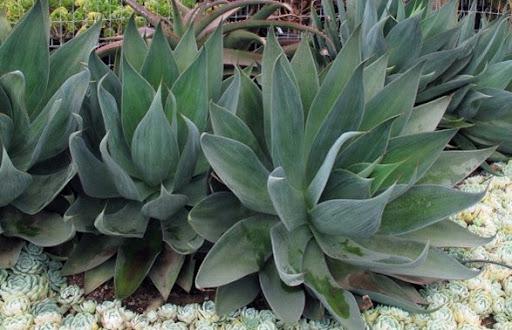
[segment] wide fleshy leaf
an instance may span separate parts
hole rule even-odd
[[[387,205],[382,216],[382,224],[379,232],[383,234],[401,234],[424,228],[449,216],[465,209],[476,203],[485,195],[485,191],[481,193],[469,193],[437,185],[418,185],[414,186],[405,193]]]
[[[187,129],[187,134],[186,141],[181,153],[176,170],[173,182],[173,191],[178,191],[191,182],[198,160],[201,154],[199,132],[197,128],[192,121],[183,116],[181,118],[186,125]],[[189,195],[189,199],[192,200],[192,199]]]
[[[95,220],[99,214],[103,211],[106,201],[102,199],[91,198],[85,195],[79,195],[76,199],[67,209],[63,217],[64,221],[71,222],[78,232],[93,233],[97,234],[98,232],[94,225]]]
[[[321,200],[346,199],[368,199],[371,195],[371,186],[373,180],[362,177],[347,170],[341,169],[333,170],[322,194]]]
[[[413,16],[400,22],[392,28],[385,38],[388,45],[389,57],[389,66],[393,66],[395,71],[398,71],[405,67],[419,56],[422,46],[422,40],[420,24],[420,16]]]
[[[275,224],[277,219],[275,217],[259,214],[240,221],[223,234],[208,253],[200,267],[196,279],[196,286],[200,288],[215,287],[227,284],[235,281],[245,276],[259,271],[272,253],[270,234],[270,228]]]
[[[225,315],[249,304],[255,299],[260,291],[260,288],[256,274],[251,274],[235,281],[218,287],[215,297],[215,307],[217,315]]]
[[[201,145],[206,157],[217,174],[222,180],[240,200],[243,204],[253,210],[268,213],[274,213],[273,206],[267,191],[266,185],[269,172],[261,163],[254,152],[247,146],[237,141],[223,137],[207,134],[203,134],[201,138]],[[246,173],[251,173],[250,177]]]
[[[3,148],[0,169],[0,181],[4,183],[0,187],[0,206],[2,207],[7,205],[19,196],[28,188],[32,181],[32,178],[30,174],[21,171],[15,168],[10,159],[5,148]]]
[[[180,72],[183,72],[193,63],[194,59],[198,53],[197,43],[195,39],[195,35],[193,25],[190,25],[187,29],[184,34],[181,38],[174,51],[175,58]]]
[[[309,43],[310,41],[306,34],[304,35],[291,61],[292,68],[296,78],[298,89],[299,89],[305,116],[307,116],[308,111],[319,88],[319,80],[316,65]]]
[[[149,273],[149,277],[165,301],[167,300],[172,289],[184,263],[185,256],[179,254],[165,245],[160,255],[159,255]]]
[[[61,271],[63,275],[67,275],[78,274],[92,269],[100,265],[112,257],[116,253],[118,248],[122,242],[122,239],[117,237],[88,234],[84,234],[69,256]]]
[[[131,295],[140,285],[150,270],[161,251],[162,247],[162,243],[160,226],[155,220],[149,224],[143,239],[126,239],[118,250],[116,261],[114,281],[116,295],[119,299],[123,299]]]
[[[73,237],[75,233],[75,229],[71,224],[64,222],[61,216],[55,213],[41,212],[34,215],[28,215],[11,208],[3,208],[0,219],[0,226],[3,230],[3,235],[10,237],[16,237],[24,239],[38,246],[45,247],[55,246],[64,243]]]
[[[304,258],[305,282],[306,286],[312,290],[314,294],[331,314],[340,324],[349,329],[364,329],[364,325],[361,317],[357,303],[355,299],[350,292],[340,288],[332,277],[326,263],[325,258],[317,244],[313,242],[308,245]]]
[[[302,288],[298,287],[290,287],[281,281],[279,274],[273,261],[269,260],[264,267],[258,274],[261,288],[266,300],[278,318],[285,322],[295,322],[299,320],[304,309],[305,303],[305,294]]]
[[[288,231],[281,222],[271,228],[271,238],[274,261],[281,280],[289,286],[296,286],[302,284],[304,279],[303,266],[303,258],[306,247],[312,237],[312,234],[307,226],[303,226],[298,228],[293,231]]]
[[[146,217],[153,218],[161,220],[166,220],[180,210],[187,204],[188,198],[187,196],[179,194],[172,194],[167,191],[164,186],[161,186],[161,190],[159,196],[143,205],[141,211]]]
[[[188,221],[195,231],[208,240],[212,242],[218,241],[219,237],[238,221],[248,217],[254,215],[254,212],[244,207],[236,197],[236,196],[229,192],[215,192],[201,201],[189,212]]]
[[[187,211],[184,208],[173,216],[161,222],[161,227],[163,234],[163,241],[170,247],[178,253],[183,254],[191,254],[200,248],[204,241],[193,229],[187,221]]]
[[[144,40],[137,29],[135,22],[135,17],[136,16],[132,15],[129,20],[126,26],[124,33],[122,52],[123,58],[123,62],[128,61],[135,69],[139,70],[142,66],[147,52],[147,48],[146,44]]]
[[[102,234],[112,236],[143,238],[149,220],[150,219],[141,213],[142,203],[134,201],[129,201],[112,212],[109,209],[108,204],[95,220],[94,225]]]
[[[415,134],[418,133],[434,131],[441,120],[452,98],[446,95],[445,97],[440,98],[413,108],[411,116],[402,131],[401,135]]]
[[[17,261],[22,249],[25,244],[23,240],[16,238],[0,236],[0,268],[4,269],[8,269],[14,267]]]
[[[115,265],[116,261],[115,258],[112,258],[98,266],[84,273],[84,293],[89,294],[104,283],[113,278],[115,273]]]
[[[363,75],[365,100],[365,104],[369,101],[379,92],[384,88],[386,75],[386,71],[388,63],[388,56],[389,55],[385,54],[367,66],[364,67]]]

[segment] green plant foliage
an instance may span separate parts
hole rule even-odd
[[[307,38],[303,40],[296,55],[289,62],[271,32],[263,55],[261,89],[242,71],[237,70],[218,103],[211,103],[210,110],[213,133],[202,133],[201,147],[217,177],[231,192],[215,191],[196,205],[189,214],[189,222],[200,235],[214,244],[200,266],[195,282],[198,288],[218,287],[216,304],[224,314],[255,298],[258,283],[265,298],[276,314],[285,321],[297,321],[304,311],[306,300],[320,302],[346,329],[364,329],[355,297],[363,292],[378,302],[396,304],[412,312],[425,312],[416,299],[411,283],[425,283],[445,279],[467,279],[479,274],[443,252],[439,247],[446,247],[416,234],[440,227],[466,238],[452,244],[479,245],[487,241],[458,226],[447,226],[449,216],[472,205],[481,199],[484,193],[465,193],[453,188],[454,184],[469,174],[492,153],[493,149],[471,152],[464,158],[443,149],[455,134],[456,129],[436,130],[429,112],[434,112],[438,122],[448,105],[447,98],[437,98],[421,106],[413,105],[426,63],[420,62],[392,79],[384,77],[392,55],[390,49],[374,61],[363,60],[362,28],[356,28],[325,73],[318,74]],[[381,282],[363,280],[362,274],[382,276],[394,287]],[[462,171],[453,177],[450,167]],[[373,85],[374,92],[368,94],[367,85]],[[244,291],[236,290],[243,283]]]
[[[221,29],[214,33],[202,48],[197,49],[195,37],[185,38],[172,50],[159,25],[149,45],[141,38],[132,17],[126,28],[119,77],[101,62],[96,55],[90,55],[89,64],[93,85],[81,111],[84,118],[84,129],[70,136],[71,155],[78,169],[78,175],[85,194],[80,194],[64,216],[83,234],[64,267],[65,275],[85,272],[100,273],[104,282],[114,276],[116,294],[120,299],[131,295],[148,275],[165,299],[176,281],[181,282],[178,276],[187,276],[188,268],[185,256],[194,253],[204,242],[187,221],[188,210],[207,194],[206,168],[199,144],[199,133],[207,129],[209,99],[220,92],[222,73],[221,51],[222,47]],[[109,267],[110,276],[95,271],[109,261],[115,257],[115,267]],[[90,280],[98,285],[102,283],[92,276]],[[94,288],[94,284],[86,283],[86,286]]]
[[[0,46],[0,145],[2,149],[0,168],[0,227],[2,251],[2,268],[15,261],[23,244],[19,239],[24,239],[40,246],[55,246],[68,240],[74,235],[75,229],[72,224],[64,222],[61,216],[46,209],[49,204],[56,200],[60,200],[59,194],[76,173],[76,167],[69,156],[68,139],[75,131],[82,129],[83,121],[79,113],[84,97],[89,86],[90,71],[83,65],[96,44],[99,32],[99,24],[93,27],[52,53],[49,52],[49,34],[48,1],[40,0],[32,7],[18,24],[3,37]]]
[[[411,1],[406,4],[398,1],[349,1],[346,6],[340,1],[335,7],[332,1],[323,1],[322,5],[329,18],[323,23],[313,16],[313,26],[321,29],[334,40],[335,48],[331,47],[321,38],[314,39],[317,49],[324,49],[328,56],[321,59],[326,63],[345,47],[350,34],[358,28],[362,29],[362,58],[374,63],[374,69],[368,72],[368,79],[376,81],[373,76],[379,69],[377,58],[387,57],[386,67],[389,74],[386,80],[397,81],[412,68],[422,63],[421,77],[417,86],[418,93],[413,101],[418,106],[432,102],[442,96],[451,96],[450,102],[438,127],[460,129],[451,143],[463,149],[498,147],[491,160],[503,160],[512,153],[511,140],[512,123],[509,108],[512,65],[510,58],[512,47],[509,25],[505,16],[489,22],[484,15],[477,22],[475,1],[468,15],[459,20],[457,15],[458,1],[450,1],[444,6],[434,12],[431,1]],[[426,116],[427,112],[423,111],[412,116]],[[409,96],[414,95],[409,90],[403,89]],[[332,19],[340,15],[340,21]],[[370,86],[372,94],[376,87]],[[475,31],[477,25],[481,28]]]

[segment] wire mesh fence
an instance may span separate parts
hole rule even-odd
[[[51,22],[51,48],[57,47],[94,23],[99,18],[102,22],[102,31],[100,41],[103,44],[118,40],[125,26],[133,11],[129,6],[123,4],[123,0],[49,0]],[[476,0],[476,8],[472,9],[473,0],[459,0],[459,14],[464,15],[473,10],[480,14],[492,19],[509,13],[509,9],[512,5],[512,0]],[[320,0],[280,0],[293,8],[292,12],[282,9],[276,12],[271,18],[285,20],[308,25],[312,6],[315,5],[321,17],[320,6]],[[0,10],[6,11],[8,20],[12,23],[17,22],[22,15],[30,8],[35,0],[0,0]],[[137,0],[138,3],[143,5],[156,14],[169,18],[171,14],[171,8],[168,0]],[[277,32],[281,40],[285,43],[296,41],[300,38],[300,33],[291,29],[281,28]],[[233,14],[228,20],[235,21],[244,20],[257,10],[258,6],[244,7]],[[147,22],[141,17],[137,17],[136,22],[139,27],[148,27]],[[457,0],[438,0],[432,3],[436,6],[440,6],[447,2]],[[185,0],[184,4],[191,7],[195,4],[196,0]]]

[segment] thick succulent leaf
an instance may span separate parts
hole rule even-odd
[[[441,120],[451,100],[451,97],[445,96],[413,108],[411,115],[408,121],[405,125],[400,135],[414,134],[418,133],[434,131]]]
[[[448,81],[443,82],[425,90],[418,94],[416,98],[416,103],[423,103],[425,102],[446,94],[452,91],[456,90],[473,82],[477,79],[471,75],[459,75]]]
[[[383,270],[375,269],[375,271],[392,275],[409,276],[422,278],[426,278],[434,280],[466,280],[474,277],[478,275],[480,271],[468,268],[463,265],[453,257],[435,248],[430,248],[426,259],[422,264],[417,267],[408,269],[395,269],[397,270],[389,269]]]
[[[167,88],[170,88],[176,80],[179,75],[179,71],[172,51],[162,31],[161,25],[158,25],[152,39],[151,45],[143,63],[141,73],[144,78],[149,82],[154,89],[158,89],[161,84]]]
[[[270,234],[270,229],[276,222],[276,217],[260,214],[240,221],[223,234],[208,253],[200,267],[196,279],[196,287],[200,288],[215,287],[227,284],[237,280],[245,276],[259,271],[272,253]]]
[[[260,89],[256,84],[245,72],[241,72],[241,76],[240,95],[238,103],[237,116],[241,118],[245,124],[249,127],[257,139],[261,148],[267,151],[267,145],[265,141],[265,134],[263,125],[264,123],[263,114],[262,93]]]
[[[343,326],[349,329],[364,329],[364,325],[360,315],[359,308],[355,299],[350,292],[340,288],[332,277],[329,270],[322,252],[316,243],[312,242],[308,246],[304,257],[305,283],[308,288],[312,290],[314,294],[337,321]]]
[[[166,190],[164,186],[161,187],[160,195],[154,199],[144,204],[141,210],[143,215],[149,218],[153,218],[161,220],[166,220],[180,210],[187,204],[188,198],[187,196],[179,194],[172,194]]]
[[[310,183],[307,189],[306,198],[310,206],[316,205],[319,200],[326,185],[330,176],[331,172],[333,168],[339,151],[346,141],[361,134],[360,132],[346,132],[337,138],[331,146],[324,159]]]
[[[400,237],[421,242],[429,242],[432,246],[444,248],[445,247],[460,247],[471,248],[484,245],[492,241],[495,237],[481,237],[471,232],[467,229],[450,220],[446,219],[435,223],[427,227],[401,235]]]
[[[96,46],[98,42],[98,38],[101,30],[101,23],[98,22],[84,32],[79,34],[51,53],[50,60],[50,68],[48,85],[46,91],[46,96],[43,101],[50,99],[51,97],[69,77],[81,71],[84,67],[84,63],[87,63],[91,52]]]
[[[124,32],[123,45],[122,50],[123,62],[128,61],[136,70],[140,70],[143,64],[147,51],[147,46],[144,40],[140,34],[136,26],[135,21],[135,17],[136,16],[132,15],[129,20]]]
[[[143,239],[126,239],[118,249],[115,268],[115,273],[114,280],[116,297],[123,299],[131,295],[140,285],[150,270],[161,251],[162,247],[162,242],[160,226],[155,220],[149,224]]]
[[[321,233],[332,235],[342,235],[352,237],[368,237],[376,233],[380,229],[382,216],[390,197],[393,186],[377,196],[369,199],[338,199],[325,201],[315,206],[310,212],[311,218],[311,222],[315,228]]]
[[[182,209],[182,210],[164,221],[161,221],[161,225],[163,234],[163,241],[179,254],[191,254],[200,248],[204,241],[193,229],[187,221],[187,213],[186,209]]]
[[[89,196],[97,198],[110,198],[119,196],[112,178],[108,173],[106,165],[94,155],[82,137],[82,132],[74,132],[69,139],[69,147],[73,160],[76,165],[81,184],[84,190]]]
[[[199,131],[192,121],[183,116],[181,118],[186,125],[187,129],[187,134],[186,141],[181,153],[176,170],[173,182],[173,190],[177,191],[189,184],[194,174],[194,170],[196,166],[201,153],[200,144]],[[188,199],[192,200],[191,195]]]
[[[365,66],[363,71],[364,93],[365,104],[369,101],[379,92],[384,88],[389,54],[384,54],[373,62],[367,66]]]
[[[386,41],[388,45],[389,53],[389,66],[393,66],[396,71],[400,70],[405,67],[419,56],[422,46],[422,41],[420,23],[420,16],[413,16],[400,22],[394,26],[386,36]]]
[[[63,275],[69,275],[78,274],[92,269],[100,265],[112,257],[116,253],[118,248],[122,242],[121,238],[110,236],[87,234],[81,236],[80,241],[76,244],[61,271]]]
[[[221,96],[215,104],[231,113],[236,114],[240,97],[241,83],[241,72],[239,68],[235,68],[234,75],[223,82],[225,84],[229,83],[223,91]],[[210,103],[210,113],[214,107]]]
[[[13,129],[21,131],[29,131],[29,118],[26,106],[26,85],[24,75],[19,71],[13,71],[0,76],[0,85],[2,88],[2,94],[4,94],[5,99],[2,103],[4,108],[2,111],[4,115],[12,121]],[[18,148],[22,148],[25,142],[28,138],[27,134],[15,134],[8,138],[11,140],[3,142],[5,147],[9,150]],[[10,143],[7,142],[12,142],[13,148],[9,148]],[[2,135],[3,140],[6,139]],[[1,134],[6,134],[7,132]]]
[[[267,213],[274,213],[273,206],[266,188],[267,179],[269,174],[268,170],[261,164],[256,155],[249,147],[237,141],[223,137],[207,134],[203,134],[201,138],[201,145],[206,157],[217,174],[222,180],[240,200],[245,206],[256,211]],[[251,173],[250,177],[246,173]]]
[[[180,272],[184,262],[185,256],[179,254],[167,246],[164,246],[163,250],[156,260],[149,273],[149,277],[165,301],[167,300],[172,289]]]
[[[78,232],[93,233],[99,233],[94,226],[94,222],[97,217],[103,210],[105,206],[106,201],[102,199],[91,198],[85,195],[79,195],[76,199],[69,207],[64,214],[63,219],[67,222],[71,222]]]
[[[26,104],[28,109],[36,109],[42,98],[47,86],[49,71],[49,52],[48,48],[49,34],[48,4],[46,0],[39,0],[35,4],[13,29],[10,34],[0,46],[0,75],[16,70],[20,70],[25,75],[27,96],[26,97]]]
[[[304,183],[304,113],[298,87],[294,78],[286,71],[289,64],[284,56],[280,56],[277,61],[274,67],[272,79],[271,104],[271,111],[270,115],[272,147],[271,150],[274,162],[274,166],[281,166],[286,174],[290,184],[296,188],[301,189]]]
[[[122,196],[128,199],[140,201],[143,199],[137,188],[134,181],[128,174],[112,157],[107,149],[107,146],[109,138],[109,133],[107,133],[100,143],[100,151],[104,162],[110,174],[118,192]]]
[[[477,83],[479,87],[488,88],[493,88],[504,89],[508,86],[511,81],[512,71],[512,60],[509,60],[488,65],[484,71],[476,78],[478,78]]]
[[[161,93],[161,89],[159,88],[148,110],[134,131],[131,146],[131,155],[136,168],[142,175],[145,182],[152,186],[159,185],[171,175],[175,172],[179,158],[179,148],[177,138],[177,134],[173,132],[170,124],[163,110]]]
[[[419,180],[436,161],[444,148],[456,132],[455,130],[443,130],[441,131],[429,132],[397,137],[390,140],[387,150],[382,161],[383,164],[401,163],[391,174],[387,174],[387,177],[381,185],[385,187],[397,182],[400,183],[408,183],[415,175]]]
[[[444,219],[449,216],[465,209],[476,203],[485,195],[485,191],[481,193],[469,193],[437,185],[418,185],[414,186],[405,193],[387,205],[382,216],[382,223],[379,232],[383,234],[401,234],[417,230],[428,226]]]
[[[370,239],[363,239],[353,240],[340,236],[324,235],[314,231],[315,240],[325,254],[330,257],[339,260],[358,266],[366,268],[371,268],[386,269],[395,271],[398,269],[408,269],[417,267],[423,263],[427,257],[429,249],[429,245],[418,242],[410,241],[392,237],[382,236],[375,236]]]
[[[286,175],[281,167],[278,167],[269,175],[267,185],[268,191],[276,212],[280,219],[289,231],[291,231],[302,225],[306,224],[307,218],[307,213],[305,197],[303,192],[293,187],[290,183]]]
[[[131,144],[133,135],[136,128],[152,104],[155,97],[155,91],[151,85],[141,76],[129,62],[125,59],[122,64],[122,75],[123,79],[122,84],[121,119],[123,132],[127,145]]]
[[[208,89],[209,95],[211,99],[216,100],[219,98],[221,91],[221,83],[223,76],[224,71],[223,54],[223,45],[224,39],[222,30],[223,28],[223,24],[219,24],[214,33],[213,32],[205,43],[204,46],[208,56],[207,58],[208,72]]]
[[[370,198],[371,192],[372,179],[369,179],[362,177],[347,170],[339,169],[332,172],[326,186],[322,194],[321,200],[346,199],[366,199]]]
[[[291,61],[292,68],[295,75],[302,102],[302,105],[306,116],[317,92],[319,88],[319,82],[317,68],[309,43],[310,41],[306,34],[304,35]]]
[[[314,141],[309,152],[309,157],[307,165],[307,175],[308,179],[312,179],[324,162],[325,163],[324,159],[331,159],[334,161],[339,150],[340,136],[345,136],[344,141],[350,137],[350,131],[356,131],[359,127],[363,117],[364,107],[363,65],[362,63],[355,70],[352,76],[330,111],[327,115],[314,139]],[[339,145],[334,155],[332,154],[334,145]]]
[[[94,225],[98,230],[100,232],[105,235],[127,237],[142,238],[146,230],[148,224],[149,218],[142,213],[141,210],[143,204],[135,201],[129,201],[111,213],[107,205],[95,220]]]
[[[2,153],[2,156],[0,168],[0,181],[3,183],[0,187],[0,206],[2,207],[7,205],[19,196],[28,188],[32,181],[31,175],[25,172],[19,170],[15,168],[4,146]]]
[[[490,157],[496,148],[492,147],[490,148],[475,150],[466,150],[444,151],[441,153],[439,157],[429,170],[425,174],[422,179],[420,179],[418,183],[423,184],[434,184],[446,186],[453,186],[461,181],[476,170],[486,159]]]
[[[31,183],[27,189],[17,198],[12,203],[16,208],[25,213],[33,215],[44,209],[47,205],[51,203],[62,190],[76,174],[76,168],[74,164],[68,164],[68,165],[50,174],[33,174]],[[48,168],[43,169],[49,172]]]
[[[195,231],[208,240],[212,242],[217,241],[222,234],[239,221],[250,216],[254,215],[254,212],[244,207],[236,197],[236,196],[229,192],[216,192],[209,195],[198,203],[189,213],[188,217],[188,221]]]
[[[115,258],[111,258],[97,267],[85,272],[84,277],[84,293],[89,294],[101,285],[114,277],[115,269],[115,262],[116,262]]]
[[[186,292],[190,293],[193,285],[196,266],[196,260],[193,255],[186,256],[185,262],[180,273],[179,274],[177,279],[176,284]]]
[[[172,88],[172,92],[175,96],[179,111],[193,122],[200,131],[204,131],[207,125],[209,94],[208,96],[207,62],[207,53],[204,49],[189,67],[178,78]],[[194,88],[190,88],[190,86],[194,86]]]
[[[180,72],[184,72],[192,63],[196,57],[198,53],[198,49],[194,31],[193,25],[190,25],[187,29],[184,34],[181,38],[174,51],[174,55]]]
[[[306,150],[310,150],[312,143],[327,115],[335,104],[345,87],[353,73],[354,69],[360,64],[361,60],[360,29],[358,28],[353,33],[332,64],[323,80],[318,92],[311,105],[306,122],[305,135],[305,142]]]
[[[260,287],[257,276],[255,274],[251,274],[235,281],[219,287],[216,292],[215,299],[215,307],[217,315],[225,315],[249,304],[255,299],[260,291]]]
[[[307,226],[303,226],[291,231],[287,230],[281,222],[271,228],[271,238],[274,261],[281,280],[289,286],[297,286],[303,283],[304,279],[303,266],[303,258],[307,245],[312,238],[312,234]]]
[[[261,288],[266,300],[277,317],[284,322],[297,322],[301,316],[305,306],[305,293],[301,287],[291,287],[281,281],[279,274],[273,261],[269,260],[264,267],[258,274]]]
[[[367,103],[361,126],[361,129],[366,130],[373,128],[390,118],[394,117],[398,115],[402,116],[401,120],[394,124],[394,129],[399,133],[409,117],[413,107],[415,100],[423,64],[419,63],[408,70],[399,77],[387,85]]]
[[[3,230],[3,236],[22,238],[34,244],[43,247],[55,246],[64,243],[73,237],[75,233],[74,227],[70,224],[65,222],[60,215],[55,213],[41,212],[34,215],[28,215],[11,208],[3,208],[0,219],[0,226]]]
[[[22,249],[25,244],[23,240],[16,238],[0,236],[0,268],[4,269],[8,269],[14,267],[17,261]]]

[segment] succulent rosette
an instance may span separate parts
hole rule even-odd
[[[49,287],[47,278],[39,275],[25,274],[11,274],[5,281],[0,284],[0,296],[5,300],[12,296],[24,295],[29,298],[29,300],[33,302],[45,298],[48,294]]]

